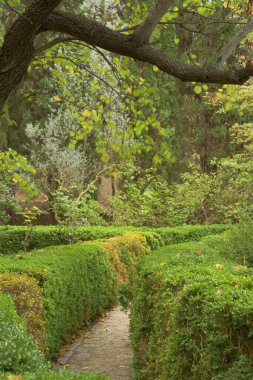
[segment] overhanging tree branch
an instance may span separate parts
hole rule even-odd
[[[153,48],[148,43],[141,46],[136,45],[131,36],[128,36],[112,30],[100,23],[83,16],[70,14],[65,12],[54,11],[43,24],[42,31],[50,30],[70,35],[89,44],[106,50],[118,54],[129,57],[155,65],[163,71],[183,81],[192,81],[206,83],[235,84],[243,84],[249,77],[253,75],[253,64],[249,63],[246,67],[236,67],[224,70],[213,67],[203,67],[196,65],[184,64],[177,60],[170,58],[168,54],[161,50]]]

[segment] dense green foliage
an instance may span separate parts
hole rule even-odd
[[[188,172],[181,175],[181,183],[168,184],[155,170],[140,172],[133,170],[127,170],[121,175],[122,189],[110,200],[113,223],[117,225],[152,226],[152,227],[171,226],[186,224],[195,224],[232,223],[240,221],[245,215],[253,215],[252,205],[253,201],[252,195],[253,179],[253,162],[249,155],[239,154],[232,157],[213,161],[211,167],[213,171],[206,173],[201,172],[192,164]]]
[[[132,313],[132,338],[135,355],[135,367],[137,371],[136,379],[217,379],[251,379],[253,374],[251,324],[253,316],[252,291],[252,270],[227,259],[209,246],[203,243],[186,243],[163,248],[154,252],[142,261],[140,267],[134,290],[134,301]]]
[[[0,182],[0,225],[4,225],[8,223],[10,219],[10,215],[9,215],[11,211],[16,211],[18,210],[18,206],[10,187],[4,182]]]
[[[102,226],[107,224],[105,221],[104,217],[106,214],[106,210],[101,203],[93,199],[89,196],[83,197],[79,200],[74,199],[69,195],[67,191],[61,188],[52,193],[53,198],[52,201],[52,206],[55,217],[57,221],[60,225],[70,226],[81,225],[95,225]]]
[[[45,360],[37,345],[33,340],[28,332],[22,319],[17,315],[14,304],[10,297],[0,292],[0,332],[1,330],[0,339],[0,371],[12,372],[17,373],[28,371],[35,371],[41,368],[47,369],[47,366]]]
[[[37,279],[40,285],[43,289],[43,296],[45,316],[45,326],[46,332],[45,343],[48,356],[54,356],[68,337],[84,324],[93,319],[102,312],[115,301],[115,274],[111,267],[108,256],[95,246],[86,246],[76,245],[67,247],[62,246],[34,251],[28,255],[24,256],[8,257],[1,258],[1,272],[7,272],[24,273]]]

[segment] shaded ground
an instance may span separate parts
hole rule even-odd
[[[94,325],[90,331],[86,332],[85,336],[76,340],[68,348],[60,357],[55,367],[56,370],[64,367],[73,372],[79,372],[83,370],[88,370],[94,372],[108,374],[112,380],[132,380],[132,351],[130,346],[129,331],[129,318],[127,313],[121,311],[119,306],[106,315],[105,317]]]

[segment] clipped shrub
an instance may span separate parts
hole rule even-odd
[[[83,325],[100,314],[115,301],[115,273],[111,265],[108,257],[99,247],[91,246],[72,245],[74,246],[64,246],[52,247],[34,251],[27,254],[15,256],[6,256],[1,259],[1,266],[0,271],[5,272],[13,272],[25,274],[33,277],[37,280],[43,291],[43,299],[45,314],[46,347],[48,356],[53,357],[70,335]]]
[[[44,357],[39,350],[37,345],[27,331],[23,321],[16,313],[15,306],[10,296],[2,293],[0,293],[0,332],[1,330],[0,339],[0,371],[19,373],[27,371],[34,371],[40,368],[47,368]]]
[[[134,358],[137,380],[174,380],[237,379],[237,377],[229,377],[230,373],[239,373],[243,362],[247,366],[244,370],[246,380],[253,377],[252,355],[253,351],[252,326],[253,320],[253,301],[252,296],[253,282],[252,277],[253,273],[252,269],[231,262],[206,245],[199,243],[185,243],[160,249],[144,258],[140,263],[139,270],[134,289],[134,298],[131,319],[131,332],[134,351]]]
[[[118,299],[122,306],[127,307],[129,302],[132,298],[132,286],[134,277],[136,273],[137,263],[138,265],[139,260],[150,252],[150,248],[145,237],[139,234],[135,234],[129,232],[129,233],[102,241],[96,241],[92,243],[102,248],[107,254],[117,274],[117,291]]]
[[[25,322],[26,326],[28,330],[36,340],[40,343],[41,347],[45,346],[44,345],[45,334],[44,323],[44,315],[42,294],[42,290],[39,286],[34,278],[29,277],[26,275],[21,275],[13,273],[0,273],[0,292],[7,293],[11,295],[16,307],[18,314],[22,316]]]
[[[127,284],[132,283],[138,261],[150,252],[150,249],[148,245],[145,237],[137,234],[128,233],[121,236],[116,237],[93,243],[99,246],[106,251],[114,268],[115,268],[117,275],[117,280],[118,284]]]
[[[153,250],[154,250],[164,246],[164,241],[161,235],[155,230],[146,230],[140,229],[132,231],[134,234],[138,234],[145,237],[148,244],[152,251]]]

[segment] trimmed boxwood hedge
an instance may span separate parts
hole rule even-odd
[[[48,356],[53,357],[62,346],[66,339],[82,325],[93,319],[98,315],[104,312],[104,310],[115,302],[116,293],[115,286],[116,277],[115,272],[106,253],[96,246],[73,245],[71,246],[60,246],[41,249],[33,251],[28,254],[14,256],[5,256],[0,259],[0,272],[12,272],[25,274],[35,278],[43,290],[43,297],[45,317],[45,325],[46,335],[45,342]]]
[[[148,239],[150,242],[150,236],[154,240],[154,233],[147,233],[145,237],[138,233],[129,232],[123,235],[105,240],[91,242],[95,245],[103,249],[107,254],[117,274],[117,284],[116,282],[118,300],[123,307],[127,308],[132,299],[132,288],[133,282],[136,272],[137,265],[140,259],[150,253],[151,249],[147,241]]]
[[[68,337],[78,329],[83,323],[87,323],[98,315],[104,312],[106,308],[116,302],[117,296],[121,293],[123,285],[128,285],[132,282],[136,266],[139,259],[151,252],[145,236],[130,233],[106,240],[100,240],[90,243],[84,243],[77,245],[50,247],[13,256],[3,256],[0,260],[0,290],[13,296],[20,314],[27,318],[27,324],[36,339],[41,338],[49,357],[53,357]],[[41,331],[45,324],[45,332]],[[154,235],[148,232],[147,235]],[[43,300],[41,290],[43,290]]]
[[[38,226],[34,227],[26,247],[27,251],[44,247],[60,245],[100,239],[105,239],[121,235],[127,231],[137,232],[146,237],[149,244],[152,249],[160,248],[160,246],[184,242],[193,240],[197,240],[206,235],[221,233],[228,228],[224,225],[208,225],[206,226],[187,226],[171,228],[147,229],[139,228],[139,229],[127,227],[83,227],[61,228],[54,226]],[[0,254],[5,255],[9,255],[16,254],[23,251],[24,247],[23,243],[25,239],[27,228],[20,226],[8,226],[4,227],[0,227]]]
[[[122,234],[127,228],[94,227],[83,227],[61,228],[54,226],[35,226],[27,243],[27,251],[30,251],[34,249],[44,248],[50,246],[69,244],[73,244],[82,241],[110,238]],[[7,226],[0,228],[0,254],[6,255],[7,254],[16,254],[23,251],[24,247],[23,243],[25,239],[27,228],[23,226]]]
[[[35,342],[27,331],[23,321],[20,316],[17,315],[14,303],[9,295],[0,293],[0,371],[13,372],[18,373],[28,371],[35,371],[40,368],[45,369],[48,367],[43,356]]]
[[[134,350],[134,358],[136,373],[136,380],[203,380],[207,379],[224,380],[244,380],[253,378],[253,276],[253,270],[228,260],[224,258],[205,244],[199,243],[185,243],[160,249],[152,253],[141,261],[134,289],[134,299],[131,317],[131,333]]]
[[[106,252],[117,274],[117,285],[126,284],[132,283],[136,270],[137,265],[140,259],[150,253],[151,250],[147,242],[147,238],[139,234],[135,234],[132,232],[125,233],[127,234],[104,240],[96,240],[98,241],[83,243],[86,244],[91,244],[101,248]]]

